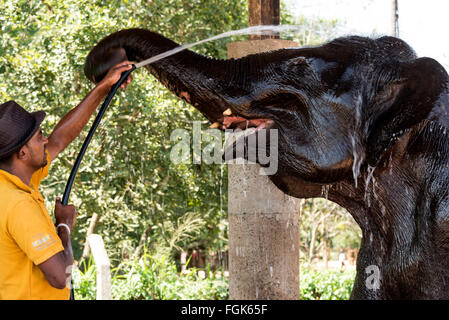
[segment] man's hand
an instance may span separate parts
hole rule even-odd
[[[100,83],[98,83],[99,86],[103,86],[109,89],[120,79],[122,73],[132,68],[132,63],[126,60],[112,67]],[[125,90],[127,86],[132,80],[132,76],[130,74],[120,87],[124,90]]]
[[[71,205],[67,205],[67,206],[62,205],[60,198],[58,197],[56,200],[55,210],[55,214],[56,224],[57,225],[60,223],[64,223],[68,225],[72,231],[75,225],[76,219],[78,214],[77,213],[75,206]]]

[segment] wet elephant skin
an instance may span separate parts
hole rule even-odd
[[[216,60],[186,50],[145,67],[170,90],[199,110],[212,123],[217,122],[222,130],[229,121],[222,113],[229,108],[234,117],[256,123],[266,122],[266,130],[260,130],[253,134],[268,134],[269,130],[277,129],[279,134],[278,171],[269,178],[284,192],[299,198],[320,197],[327,193],[328,199],[347,209],[361,228],[363,236],[357,263],[357,274],[351,298],[356,299],[449,299],[449,198],[448,194],[449,152],[447,133],[449,127],[448,106],[448,74],[438,62],[430,58],[418,58],[413,50],[404,41],[392,37],[370,38],[350,36],[337,39],[318,47],[284,49],[248,56],[240,59]],[[129,29],[113,33],[99,42],[87,56],[84,73],[91,81],[98,82],[112,65],[125,59],[140,61],[178,46],[175,42],[149,30]],[[378,282],[374,283],[370,272],[375,267],[379,272]]]

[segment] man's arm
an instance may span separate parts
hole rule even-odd
[[[54,255],[39,265],[38,266],[43,273],[50,285],[58,289],[62,289],[66,287],[69,278],[71,274],[71,267],[73,264],[73,253],[71,243],[70,234],[66,227],[60,226],[57,231],[60,239],[61,239],[64,250]],[[77,216],[75,207],[73,205],[63,206],[59,198],[56,201],[55,211],[56,225],[63,223],[69,226],[70,230],[74,228]]]
[[[68,279],[71,273],[71,268],[68,268],[73,265],[73,254],[71,245],[70,236],[68,230],[64,227],[60,227],[57,231],[60,238],[64,247],[64,251],[58,253],[52,256],[52,257],[40,264],[38,266],[51,286],[52,286],[58,289],[62,289],[66,287]]]
[[[127,61],[123,61],[110,69],[108,73],[102,81],[98,83],[92,91],[82,100],[80,104],[65,115],[56,126],[48,139],[49,140],[47,148],[50,155],[51,161],[71,143],[79,134],[85,126],[93,113],[102,100],[103,100],[115,83],[119,80],[122,73],[130,69],[131,69],[131,62]],[[132,80],[131,74],[126,81],[121,86],[122,89],[126,89],[126,87]]]

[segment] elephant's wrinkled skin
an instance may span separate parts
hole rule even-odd
[[[229,60],[214,60],[187,50],[148,66],[148,70],[174,93],[194,106],[210,121],[230,124],[230,128],[240,126],[239,119],[246,118],[251,126],[265,125],[267,129],[279,129],[279,171],[270,179],[285,193],[301,198],[322,196],[323,185],[329,188],[328,198],[347,209],[362,228],[363,237],[357,264],[357,274],[352,294],[354,299],[449,299],[449,214],[448,177],[449,149],[446,129],[449,128],[448,105],[448,75],[439,63],[429,58],[417,58],[413,50],[402,40],[390,37],[375,39],[354,36],[337,39],[317,48],[291,48]],[[85,65],[85,74],[93,81],[98,81],[113,64],[126,58],[132,61],[140,61],[178,46],[175,42],[147,30],[131,29],[117,32],[105,38],[90,52]],[[380,273],[380,288],[375,289],[367,283],[367,268],[372,265],[378,266]],[[237,118],[223,118],[222,112],[229,108]]]

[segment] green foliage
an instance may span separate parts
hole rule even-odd
[[[91,256],[88,262],[83,261],[82,265],[84,272],[82,272],[78,269],[74,268],[72,272],[72,283],[76,289],[74,291],[76,301],[81,299],[88,300],[96,300],[96,269]]]
[[[130,260],[124,265],[112,271],[112,293],[114,299],[129,300],[151,299],[176,300],[223,300],[228,299],[228,279],[223,277],[216,279],[216,272],[204,279],[198,277],[198,269],[189,269],[189,274],[181,275],[177,272],[174,264],[166,259],[155,258],[145,253],[140,259]],[[350,298],[356,270],[347,270],[343,272],[336,270],[316,270],[301,267],[300,276],[300,300],[346,300]],[[77,270],[73,273],[74,283],[78,286],[74,296],[78,300],[94,300],[96,296],[96,286],[95,265],[90,261],[84,272]]]
[[[300,299],[305,300],[349,300],[356,272],[354,270],[347,270],[343,272],[335,270],[314,270],[306,268],[301,269],[300,280]]]
[[[151,300],[155,299],[160,300],[223,300],[228,298],[228,280],[223,277],[216,279],[216,273],[203,279],[198,276],[198,269],[189,269],[189,273],[181,276],[177,271],[176,266],[169,258],[160,256],[156,257],[148,254],[143,254],[140,258],[132,260],[127,260],[126,263],[117,268],[112,271],[112,293],[113,299],[120,300]],[[95,265],[89,263],[83,272],[79,270],[75,271],[73,277],[76,285],[75,296],[76,300],[94,300],[96,297],[96,280]]]

